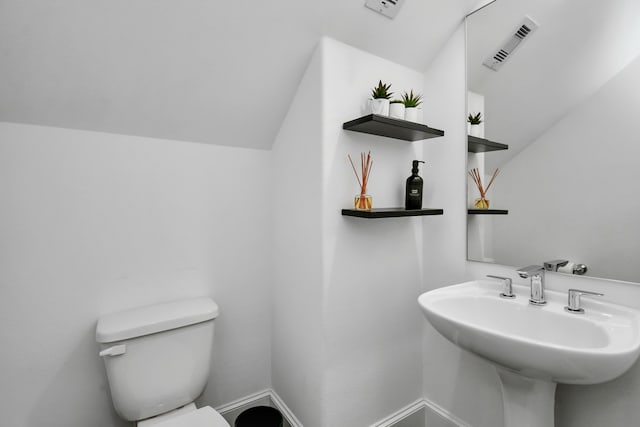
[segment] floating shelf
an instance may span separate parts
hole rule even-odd
[[[508,150],[508,145],[492,141],[482,138],[475,137],[468,134],[468,152],[475,153],[481,153],[493,151],[504,150]]]
[[[468,214],[473,214],[478,215],[476,214],[485,215],[506,215],[508,214],[508,210],[495,209],[468,209]]]
[[[375,208],[370,211],[365,211],[350,209],[342,209],[342,215],[363,218],[382,218],[405,217],[415,216],[436,215],[443,215],[443,209],[421,209],[409,210],[402,208]]]
[[[353,131],[387,137],[408,141],[415,141],[444,136],[444,131],[442,130],[431,128],[423,124],[378,115],[370,114],[348,122],[343,123],[343,129]]]

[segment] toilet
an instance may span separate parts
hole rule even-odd
[[[169,302],[132,309],[102,316],[98,321],[96,329],[96,340],[100,346],[100,355],[104,361],[114,407],[119,416],[139,427],[231,427],[221,415],[209,406],[197,408],[194,402],[206,386],[210,371],[215,319],[219,313],[218,307],[212,299],[203,297]]]

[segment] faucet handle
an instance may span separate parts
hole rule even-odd
[[[589,291],[576,289],[568,289],[568,306],[564,307],[565,311],[576,314],[584,314],[584,309],[580,307],[580,298],[582,295],[593,296],[603,296],[604,294],[596,292]]]
[[[569,261],[561,259],[557,259],[557,260],[548,261],[544,262],[544,266],[545,270],[550,271],[556,272],[558,271],[558,267],[561,267],[567,265]]]
[[[529,265],[529,266],[518,268],[516,271],[520,277],[525,279],[530,277],[534,275],[543,275],[545,270],[544,266],[536,265]]]
[[[503,292],[498,295],[503,298],[515,298],[515,295],[512,290],[512,279],[507,277],[492,275],[488,275],[485,277],[487,277],[504,281],[503,282]]]

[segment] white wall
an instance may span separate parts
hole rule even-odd
[[[638,255],[640,251],[640,224],[637,219],[640,208],[640,198],[636,197],[640,175],[637,161],[640,156],[640,145],[637,141],[637,113],[640,107],[640,56],[592,96],[578,106],[504,166],[501,174],[494,184],[492,198],[506,204],[510,214],[496,222],[493,237],[495,258],[507,264],[523,264],[523,259],[540,260],[561,258],[588,265],[591,276],[639,282]],[[516,254],[512,249],[516,242],[527,242]],[[542,222],[545,226],[535,227]]]
[[[347,153],[357,160],[360,152],[371,150],[374,161],[373,173],[369,186],[376,207],[401,206],[404,202],[404,183],[410,172],[412,159],[422,159],[422,145],[344,131],[341,123],[365,114],[370,90],[380,79],[392,83],[395,91],[411,90],[422,93],[422,74],[330,39],[323,39],[316,51],[274,145],[275,217],[275,272],[273,376],[274,388],[307,427],[322,426],[347,427],[367,425],[418,399],[422,395],[421,366],[421,337],[422,319],[415,303],[422,282],[421,219],[366,220],[343,217],[339,210],[350,207],[359,188],[347,159]]]
[[[113,412],[104,371],[94,338],[95,323],[100,314],[170,299],[209,294],[220,305],[221,313],[216,322],[215,353],[210,383],[201,401],[216,406],[270,386],[271,211],[271,164],[269,152],[64,129],[0,123],[0,342],[1,424],[8,426],[125,426]]]
[[[466,277],[466,241],[467,199],[466,186],[468,177],[466,170],[467,147],[464,30],[462,24],[432,63],[425,75],[425,92],[430,100],[424,113],[445,130],[445,137],[440,141],[425,146],[425,156],[431,159],[433,166],[428,182],[433,205],[445,208],[441,223],[425,223],[423,236],[425,271],[424,291],[464,281]],[[423,378],[424,396],[475,427],[499,427],[502,423],[501,401],[499,384],[492,367],[488,364],[462,351],[439,335],[423,317],[424,335],[423,354],[424,374]]]
[[[274,190],[273,208],[274,216],[274,290],[272,299],[273,319],[273,388],[306,427],[322,427],[322,373],[324,357],[324,344],[322,326],[323,295],[322,290],[322,190],[321,157],[322,59],[321,50],[317,48],[309,64],[273,146]]]
[[[373,207],[404,206],[405,181],[411,174],[412,159],[427,160],[420,173],[427,180],[434,162],[421,154],[427,141],[413,143],[342,130],[342,123],[367,114],[365,107],[372,87],[380,80],[392,84],[392,90],[399,99],[402,91],[423,93],[423,74],[330,39],[323,39],[323,164],[323,289],[326,360],[324,375],[324,426],[349,427],[369,425],[421,397],[421,338],[422,318],[415,302],[423,281],[422,230],[423,223],[442,223],[442,216],[374,220],[346,217],[340,215],[341,208],[352,208],[354,195],[359,194],[359,186],[346,157],[349,153],[358,167],[360,153],[370,151],[374,162],[367,192],[373,196]],[[427,196],[423,206],[431,207],[431,197]]]

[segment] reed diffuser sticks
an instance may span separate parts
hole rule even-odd
[[[354,164],[349,154],[348,157],[357,180],[360,186],[362,195],[365,195],[370,174],[373,162],[370,151],[365,155],[364,151],[361,154],[361,172],[362,180],[357,172]]]
[[[348,155],[348,158],[360,187],[360,194],[355,197],[354,202],[354,208],[361,210],[371,210],[372,206],[372,197],[367,194],[367,186],[371,172],[373,161],[370,151],[367,153],[362,152],[360,156],[361,164],[359,176],[354,163],[350,155]]]
[[[486,194],[493,183],[495,179],[499,173],[499,169],[496,168],[487,186],[485,187],[483,186],[481,176],[478,168],[474,168],[469,171],[469,174],[472,178],[478,189],[480,193],[480,199],[475,200],[475,206],[480,209],[488,209],[489,202],[486,198]]]

